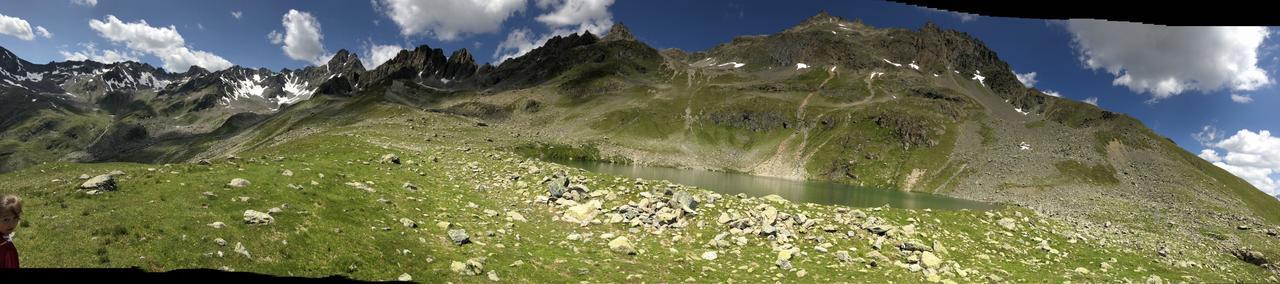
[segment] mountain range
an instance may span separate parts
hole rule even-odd
[[[342,49],[324,65],[277,71],[239,67],[212,72],[196,67],[177,73],[130,61],[105,64],[86,60],[33,64],[0,47],[0,172],[16,171],[49,162],[96,162],[189,163],[275,147],[375,118],[390,120],[429,112],[475,123],[455,125],[426,139],[490,138],[471,142],[496,150],[569,158],[740,173],[797,180],[815,180],[874,188],[936,194],[1022,207],[1069,224],[1073,233],[1098,231],[1118,236],[1115,244],[1153,253],[1173,244],[1124,240],[1178,237],[1181,248],[1214,243],[1228,257],[1238,247],[1261,242],[1251,237],[1222,237],[1242,224],[1260,228],[1280,222],[1280,202],[1239,178],[1195,156],[1132,117],[1073,100],[1051,96],[1020,83],[1008,64],[972,35],[927,23],[918,29],[882,29],[822,13],[775,34],[740,36],[704,51],[658,50],[636,39],[624,24],[615,24],[603,38],[589,32],[554,37],[530,52],[495,65],[479,65],[466,48],[450,53],[421,44],[367,71],[354,54]]]

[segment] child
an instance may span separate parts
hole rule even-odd
[[[19,260],[17,250],[11,240],[12,235],[19,222],[22,211],[22,199],[14,195],[5,195],[0,198],[0,237],[3,237],[0,241],[0,269],[14,269],[19,268]]]

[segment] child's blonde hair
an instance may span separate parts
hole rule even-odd
[[[11,213],[15,216],[21,216],[22,210],[22,199],[15,195],[5,195],[2,197],[0,197],[0,212],[7,212]]]

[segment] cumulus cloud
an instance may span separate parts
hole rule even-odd
[[[198,66],[214,71],[226,69],[232,66],[230,62],[212,53],[192,49],[186,45],[184,38],[179,34],[174,26],[162,27],[153,27],[144,20],[127,23],[120,20],[113,15],[109,15],[102,20],[93,19],[89,21],[90,28],[98,32],[100,36],[114,43],[123,44],[131,50],[142,53],[149,54],[158,58],[162,61],[165,69],[179,72],[187,70],[191,66]]]
[[[1098,106],[1098,98],[1096,97],[1090,97],[1083,100],[1081,101],[1083,102],[1091,105]]]
[[[1258,50],[1269,33],[1266,27],[1170,27],[1140,24],[1080,19],[1066,21],[1066,29],[1073,34],[1073,45],[1080,54],[1080,59],[1089,69],[1102,70],[1116,76],[1111,84],[1126,87],[1135,92],[1152,94],[1153,99],[1162,99],[1193,90],[1208,92],[1228,88],[1237,91],[1252,91],[1271,83],[1265,71],[1258,67]]]
[[[83,50],[79,51],[74,51],[60,50],[59,53],[67,60],[83,61],[88,60],[105,63],[111,63],[127,61],[139,61],[140,54],[136,51],[123,51],[111,49],[105,50],[98,50],[95,44],[91,43],[81,43]]]
[[[1270,195],[1277,194],[1280,187],[1276,176],[1280,171],[1280,137],[1271,136],[1269,130],[1263,130],[1256,132],[1246,129],[1242,129],[1232,136],[1212,144],[1210,147],[1220,149],[1226,154],[1220,155],[1213,149],[1203,149],[1198,156],[1222,168],[1247,181],[1254,186]]]
[[[1243,103],[1241,104],[1249,103],[1253,101],[1253,99],[1250,95],[1244,94],[1246,95],[1234,94],[1234,93],[1230,95],[1231,100],[1237,103]]]
[[[242,11],[232,11],[231,14],[234,18],[238,20],[241,19],[242,15],[243,15]]]
[[[35,36],[29,23],[23,19],[0,14],[0,34],[4,34],[16,37],[20,39],[29,41],[34,39]]]
[[[536,17],[535,20],[546,25],[550,32],[538,36],[530,28],[517,28],[510,32],[505,40],[499,43],[493,56],[499,62],[522,55],[544,44],[548,40],[556,36],[561,36],[588,31],[597,35],[604,35],[613,26],[612,15],[608,10],[609,6],[613,4],[613,0],[538,0],[537,4],[538,8],[549,11]]]
[[[71,2],[76,5],[78,5],[92,7],[96,6],[98,2],[98,0],[72,0]]]
[[[273,44],[283,44],[282,49],[289,58],[308,62],[314,65],[324,65],[331,56],[325,50],[321,41],[323,37],[320,24],[316,18],[309,13],[290,9],[282,18],[282,25],[286,31],[282,34],[274,30],[267,36]]]
[[[504,21],[514,14],[525,10],[527,0],[373,0],[374,9],[384,14],[400,27],[400,33],[404,36],[423,35],[446,41],[452,41],[468,34],[490,33],[499,31]]]
[[[1037,74],[1036,72],[1032,72],[1021,74],[1014,72],[1017,80],[1027,87],[1033,87],[1036,82],[1037,82],[1036,78]]]
[[[392,59],[401,51],[405,49],[403,47],[396,45],[383,45],[367,43],[365,47],[364,54],[361,58],[366,69],[371,70],[391,59]]]

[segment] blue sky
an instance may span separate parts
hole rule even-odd
[[[495,62],[531,49],[551,35],[589,30],[601,34],[616,22],[625,22],[639,39],[657,48],[679,48],[690,51],[705,50],[739,35],[776,33],[822,10],[877,27],[918,29],[927,21],[975,35],[1020,73],[1036,72],[1034,87],[1077,100],[1094,98],[1101,108],[1135,116],[1157,132],[1273,194],[1280,188],[1280,138],[1270,136],[1269,130],[1280,130],[1275,72],[1280,69],[1274,28],[1235,29],[1179,28],[1086,21],[1051,21],[967,15],[880,1],[776,1],[492,0],[481,6],[465,0],[280,1],[165,1],[67,0],[29,1],[0,0],[0,45],[37,64],[68,59],[135,59],[183,72],[188,65],[239,65],[274,69],[303,67],[323,61],[339,49],[352,50],[372,66],[400,49],[426,44],[447,52],[467,47],[480,62]],[[173,54],[176,49],[192,56],[167,60],[154,55]],[[1179,89],[1157,83],[1181,82]],[[1127,82],[1116,82],[1124,74],[1132,75]]]

